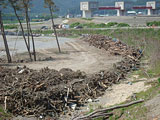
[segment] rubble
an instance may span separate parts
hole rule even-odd
[[[87,101],[92,100],[104,94],[105,90],[114,83],[116,83],[125,78],[125,75],[129,72],[133,70],[137,70],[140,65],[140,60],[142,53],[137,49],[130,47],[118,40],[115,41],[108,37],[99,35],[93,35],[83,38],[92,45],[100,49],[104,49],[112,54],[117,55],[122,55],[124,60],[114,65],[113,69],[106,71],[101,71],[95,74],[88,75],[84,72],[80,71],[74,71],[70,69],[66,68],[62,69],[58,71],[45,68],[39,71],[29,69],[25,67],[23,68],[17,67],[17,69],[0,68],[0,103],[4,104],[5,97],[7,97],[6,102],[6,109],[15,115],[22,115],[24,116],[29,115],[33,115],[37,117],[44,116],[48,116],[57,117],[61,114],[65,114],[72,109],[74,110],[78,107],[86,103]]]

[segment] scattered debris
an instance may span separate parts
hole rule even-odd
[[[89,120],[99,117],[108,117],[114,114],[110,112],[111,113],[106,113],[109,111],[116,109],[127,107],[135,104],[144,102],[144,100],[137,100],[139,101],[134,101],[130,103],[119,105],[108,108],[98,110],[91,113],[87,115],[80,117],[75,118],[72,120]]]
[[[125,75],[129,72],[133,70],[137,70],[140,64],[140,60],[142,53],[137,49],[130,47],[118,40],[113,40],[109,37],[98,35],[90,35],[83,38],[92,45],[98,48],[108,50],[111,54],[118,55],[122,55],[124,59],[120,62],[114,65],[114,69],[107,71],[101,71],[95,74],[88,75],[84,72],[78,71],[74,71],[70,69],[66,68],[62,69],[59,71],[46,68],[39,71],[32,70],[25,67],[23,68],[12,69],[4,68],[0,68],[0,103],[4,105],[5,98],[7,95],[6,106],[7,110],[15,115],[22,115],[24,116],[29,115],[33,115],[37,117],[44,116],[48,116],[57,117],[61,114],[65,114],[72,109],[73,110],[87,102],[93,101],[98,97],[104,94],[105,90],[114,83],[116,83],[125,78]]]

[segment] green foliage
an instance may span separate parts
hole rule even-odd
[[[0,120],[7,120],[12,116],[8,113],[5,113],[3,107],[0,106]]]
[[[129,27],[129,25],[125,23],[119,23],[119,24],[116,22],[110,22],[106,24],[104,23],[97,24],[90,22],[92,23],[88,23],[82,24],[78,22],[74,23],[73,23],[69,26],[72,28],[74,28],[76,26],[81,26],[85,28],[102,28],[115,27]]]
[[[92,21],[94,19],[92,18],[82,18],[83,20]]]
[[[106,26],[108,27],[112,27],[117,25],[119,23],[115,22],[109,22],[109,24],[108,22]]]
[[[43,30],[45,31],[41,30],[33,30],[33,33],[44,34],[46,35],[54,33],[53,32],[53,30]]]
[[[158,81],[160,85],[160,78],[158,78]]]
[[[100,24],[99,24],[94,25],[98,28],[105,28],[106,26],[106,24],[102,23]]]
[[[90,28],[96,28],[96,24],[94,23],[85,23],[87,24],[82,24],[83,27]]]
[[[148,22],[146,23],[148,27],[149,26],[160,26],[160,21],[154,21],[152,22]]]
[[[73,22],[70,26],[70,28],[73,28],[80,25],[80,23],[78,22],[74,23]]]
[[[4,25],[4,29],[18,29],[18,25],[12,24],[8,25]]]
[[[116,26],[119,27],[130,27],[130,25],[125,23],[120,23]]]
[[[9,20],[4,20],[3,23],[6,24],[11,24],[18,23],[18,20],[11,20],[13,21]]]
[[[51,15],[40,15],[39,17],[38,15],[38,20],[41,19],[47,20],[51,19]],[[54,18],[58,18],[58,16],[54,14],[53,17]]]

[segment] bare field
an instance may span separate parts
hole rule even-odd
[[[89,74],[112,68],[113,64],[119,62],[122,58],[119,56],[113,56],[108,53],[105,52],[107,51],[100,50],[92,46],[89,46],[89,44],[83,41],[78,39],[64,38],[59,38],[61,46],[62,52],[63,53],[58,53],[58,50],[56,45],[55,38],[49,37],[38,37],[34,39],[36,40],[35,41],[37,52],[37,56],[38,62],[20,63],[14,65],[25,65],[30,68],[33,69],[39,70],[45,67],[49,67],[50,69],[54,69],[59,70],[62,68],[70,68],[76,71],[76,70],[80,70],[85,72]],[[13,49],[11,49],[11,54],[13,57],[13,61],[24,60],[29,59],[28,53],[27,53],[24,42],[22,38],[23,37],[18,38],[13,36],[7,36],[9,44],[9,47]],[[0,53],[4,55],[5,55],[5,52]]]
[[[30,68],[33,69],[41,69],[45,67],[49,67],[50,69],[54,69],[59,70],[63,68],[70,68],[76,71],[76,70],[80,70],[90,74],[93,73],[97,72],[101,70],[104,70],[112,68],[113,64],[119,62],[121,59],[121,57],[117,56],[118,57],[107,54],[106,53],[106,52],[90,46],[84,42],[80,40],[75,40],[77,41],[67,42],[62,48],[62,52],[61,54],[57,53],[57,49],[53,48],[55,49],[49,48],[51,49],[40,49],[37,51],[43,55],[40,57],[50,57],[54,60],[46,61],[41,61],[29,63],[24,63],[20,65],[25,65]]]
[[[93,19],[93,22],[98,23],[102,23],[115,22],[122,23],[126,23],[132,26],[146,26],[147,21],[148,22],[155,21],[160,21],[160,17],[158,16],[156,17],[155,15],[154,17],[148,16],[149,17],[145,16],[119,16],[121,17],[114,16],[111,16],[107,17],[97,17]]]
[[[91,23],[89,22],[98,23],[102,23],[115,22],[122,23],[126,23],[132,26],[146,26],[147,21],[148,22],[155,21],[160,21],[160,16],[118,16],[120,17],[114,16],[110,16],[106,17],[95,17],[91,20],[87,20],[80,18],[72,18],[68,19],[68,22],[69,24],[77,22],[84,23]],[[56,19],[55,18],[56,23],[59,23],[63,21],[64,20]],[[46,24],[47,26],[47,21]]]

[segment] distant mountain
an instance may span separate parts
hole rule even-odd
[[[107,6],[114,5],[115,3],[115,1],[122,1],[120,0],[53,0],[58,8],[59,8],[59,11],[57,13],[61,15],[66,15],[68,13],[75,14],[79,14],[81,13],[80,8],[80,2],[85,1],[94,1],[99,2],[99,5]],[[33,3],[34,7],[32,8],[32,12],[37,13],[43,13],[50,12],[47,9],[43,8],[44,1],[42,0],[34,0]],[[135,0],[121,0],[124,1],[137,1]],[[141,1],[143,0],[138,0]]]
[[[147,1],[154,1],[152,0],[53,0],[58,8],[59,8],[59,12],[58,10],[57,14],[62,15],[66,15],[68,13],[75,14],[79,14],[81,13],[80,8],[80,2],[85,1],[95,1],[99,2],[99,5],[107,6],[114,5],[115,1],[123,1],[134,2],[130,5],[136,4],[137,5],[145,5]],[[33,0],[33,5],[32,10],[31,8],[32,13],[38,14],[49,13],[48,9],[46,8],[44,8],[44,0]],[[11,11],[10,10],[8,7],[7,10],[8,8],[7,12]],[[160,1],[160,0],[156,0],[156,1]]]

